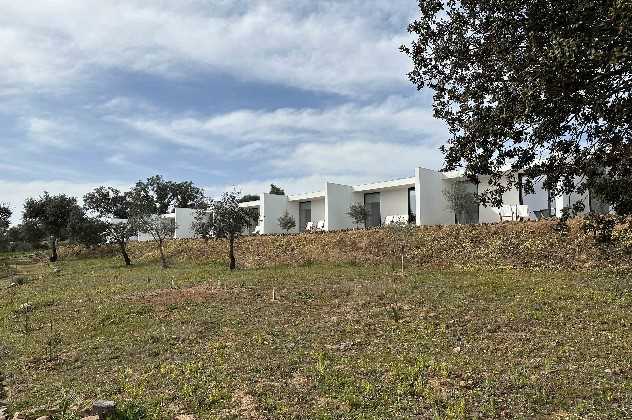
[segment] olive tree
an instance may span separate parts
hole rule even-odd
[[[58,260],[57,247],[59,241],[68,239],[69,235],[69,224],[71,220],[82,209],[78,206],[76,198],[63,194],[52,196],[46,191],[38,198],[31,198],[27,199],[24,205],[23,224],[33,224],[40,230],[50,238],[50,242],[51,252],[50,261],[54,262]]]
[[[466,189],[464,182],[455,182],[453,183],[442,191],[444,198],[447,203],[447,209],[454,213],[456,223],[463,223],[474,219],[478,209],[479,203],[476,193],[471,192]]]
[[[4,249],[6,244],[8,241],[7,236],[7,232],[9,228],[10,224],[10,219],[12,215],[12,212],[8,204],[0,203],[0,250]]]
[[[129,196],[115,188],[100,186],[84,196],[84,208],[94,213],[101,219],[105,226],[108,240],[117,244],[119,248],[122,258],[127,266],[131,266],[131,260],[127,251],[127,245],[131,237],[135,235],[134,227],[128,223],[130,205],[129,200]]]
[[[279,227],[287,232],[296,227],[296,221],[294,217],[288,213],[287,209],[282,216],[278,218]]]
[[[347,214],[351,217],[356,225],[356,228],[358,228],[360,224],[365,224],[369,216],[368,210],[365,205],[359,203],[355,203],[351,205]]]
[[[216,238],[222,238],[227,240],[228,244],[229,268],[233,271],[236,267],[236,261],[234,249],[235,242],[250,225],[256,220],[257,216],[253,209],[245,208],[239,206],[239,193],[234,191],[224,193],[220,199],[211,201],[208,206],[208,210],[199,209],[194,226],[194,230],[199,236],[206,237],[212,236]]]

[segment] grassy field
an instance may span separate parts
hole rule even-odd
[[[0,357],[9,412],[56,408],[56,418],[75,418],[77,411],[96,398],[117,400],[121,418],[170,418],[175,414],[194,414],[201,418],[375,418],[554,417],[631,418],[632,414],[632,278],[628,273],[602,272],[460,271],[411,271],[403,277],[387,267],[314,265],[246,270],[230,273],[222,266],[179,263],[164,272],[155,263],[122,268],[118,257],[33,265],[24,260],[18,268],[23,284],[10,287],[11,277],[0,277]]]

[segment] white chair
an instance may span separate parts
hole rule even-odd
[[[500,216],[502,221],[509,220],[514,220],[514,213],[511,205],[503,205],[500,209]]]
[[[311,222],[307,222],[306,227],[306,231],[312,231],[314,229],[314,225],[313,222],[309,221]]]
[[[393,223],[394,222],[393,217],[395,216],[386,216],[384,223],[384,225],[389,225]]]
[[[319,220],[321,221],[318,221],[317,225],[317,229],[320,230],[324,230],[325,228],[325,221],[323,220]]]
[[[527,205],[519,205],[518,204],[516,214],[517,212],[517,217],[522,220],[528,220],[529,218],[529,210]]]
[[[262,225],[257,225],[253,231],[252,235],[257,235],[261,234],[262,227],[260,226]]]

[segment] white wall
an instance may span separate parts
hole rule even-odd
[[[311,200],[311,220],[315,225],[319,221],[326,220],[326,215],[325,198],[321,198],[319,199],[315,199]]]
[[[287,196],[264,193],[261,197],[260,218],[263,218],[262,227],[262,234],[282,233],[284,232],[279,225],[278,219],[288,208],[288,200]]]
[[[354,194],[352,186],[330,183],[326,183],[325,210],[326,230],[348,229],[355,226],[353,220],[348,214],[350,206],[354,203]]]
[[[401,189],[397,189],[380,191],[380,211],[383,225],[387,216],[402,215],[408,215],[408,186]]]
[[[299,233],[299,221],[300,223],[299,214],[299,203],[297,202],[288,202],[287,206],[287,210],[289,214],[293,217],[296,223],[296,224],[295,228],[291,229],[288,233]]]
[[[531,194],[523,194],[523,204],[528,206],[529,213],[531,220],[536,218],[533,212],[539,210],[548,209],[548,191],[544,188],[543,184],[544,180],[543,179],[539,180],[536,180],[532,183],[535,191]]]
[[[484,206],[480,204],[479,211],[479,223],[492,223],[500,221],[500,212],[498,208]],[[504,192],[502,196],[502,203],[508,205],[519,205],[519,191],[514,184],[509,190]],[[492,188],[489,184],[490,176],[479,176],[478,192],[481,193],[488,191]],[[509,180],[505,177],[502,178],[501,185],[508,186]]]
[[[174,238],[177,239],[181,239],[192,238],[196,237],[192,225],[194,221],[197,210],[188,208],[175,208],[175,220],[176,226]]]
[[[447,187],[449,182],[442,173],[423,168],[416,168],[416,191],[417,225],[454,224],[454,213],[448,209],[448,204],[443,195],[443,189]]]

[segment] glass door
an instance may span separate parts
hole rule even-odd
[[[368,216],[365,225],[367,228],[372,227],[376,227],[381,225],[380,200],[380,192],[374,193],[366,193],[364,196],[364,205],[367,210]]]
[[[307,223],[311,221],[311,202],[299,202],[299,231],[303,233],[306,229]]]

